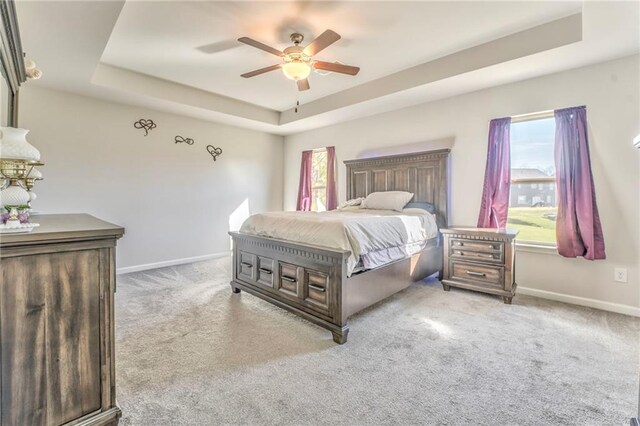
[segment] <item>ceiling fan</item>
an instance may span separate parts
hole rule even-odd
[[[255,47],[282,58],[283,63],[274,65],[249,72],[241,75],[244,78],[248,78],[279,69],[281,69],[286,77],[297,82],[298,91],[308,90],[310,86],[308,81],[308,77],[312,69],[316,69],[356,76],[361,68],[346,65],[315,60],[312,57],[332,44],[339,40],[342,36],[331,30],[326,30],[303,49],[300,45],[304,38],[303,34],[297,33],[291,34],[291,41],[295,44],[281,51],[247,37],[238,38],[239,42]]]

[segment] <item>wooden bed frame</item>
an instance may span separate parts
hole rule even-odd
[[[413,283],[437,272],[442,273],[443,265],[443,248],[439,238],[431,240],[425,249],[412,256],[347,278],[346,262],[351,252],[301,243],[281,240],[237,232],[230,232],[233,242],[233,274],[231,285],[234,294],[243,290],[287,310],[331,331],[335,342],[341,344],[346,343],[349,330],[347,320],[352,315],[408,287]],[[371,192],[403,190],[415,193],[412,202],[427,202],[434,205],[439,228],[447,226],[448,196],[448,175],[449,149],[347,161],[347,199],[365,197]]]

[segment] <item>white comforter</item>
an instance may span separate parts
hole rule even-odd
[[[362,209],[350,209],[327,212],[277,212],[257,214],[250,217],[243,224],[240,231],[245,233],[291,241],[300,242],[350,251],[347,267],[348,277],[352,274],[360,262],[365,269],[371,269],[418,252],[422,249],[427,241],[437,235],[436,217],[425,211],[414,209],[402,213],[394,211]]]

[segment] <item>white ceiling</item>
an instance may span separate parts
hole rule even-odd
[[[102,57],[104,63],[187,85],[280,111],[288,109],[298,100],[308,102],[472,46],[579,11],[582,5],[574,2],[333,2],[312,3],[292,2],[215,2],[126,2]],[[293,82],[285,78],[281,72],[273,72],[249,79],[242,79],[239,74],[281,62],[276,56],[237,42],[237,37],[248,36],[281,50],[290,45],[289,34],[297,30],[305,35],[304,45],[327,28],[337,31],[343,38],[319,54],[316,59],[359,66],[362,71],[355,77],[336,74],[325,75],[314,74],[309,78],[312,90],[299,94]],[[218,49],[216,53],[202,53]]]
[[[288,134],[474,90],[634,54],[640,51],[640,7],[638,2],[521,2],[184,2],[172,1],[156,2],[115,0],[107,1],[29,1],[16,3],[25,52],[46,72],[42,80],[28,83],[280,134]],[[239,74],[278,62],[277,57],[234,41],[244,35],[282,49],[287,46],[288,33],[297,30],[305,34],[307,41],[329,27],[344,37],[318,55],[318,59],[361,66],[358,77],[311,74],[311,90],[299,95],[293,83],[277,71],[250,79],[240,79]],[[580,12],[578,27],[569,28],[561,18]],[[568,34],[549,34],[543,23],[552,21]],[[292,108],[298,98],[303,106],[297,115]],[[435,72],[446,63],[446,72]]]

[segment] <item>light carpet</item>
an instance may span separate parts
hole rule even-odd
[[[348,343],[342,346],[334,344],[329,332],[246,293],[235,295],[230,291],[230,257],[204,262],[118,276],[116,316],[117,394],[125,425],[211,425],[234,424],[256,425],[463,424],[494,425],[626,425],[637,412],[640,319],[519,295],[515,297],[512,305],[504,305],[500,298],[461,290],[443,291],[438,281],[421,282],[352,318]]]

